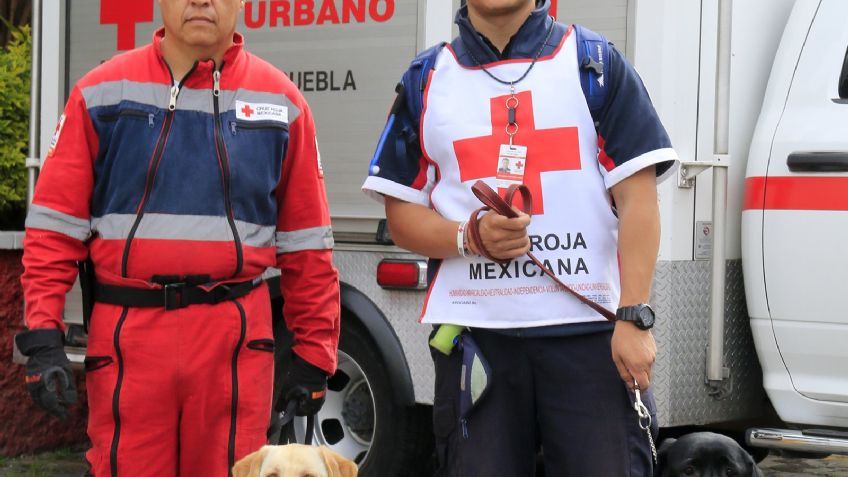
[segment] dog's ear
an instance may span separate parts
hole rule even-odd
[[[238,461],[232,468],[233,477],[259,477],[260,475],[261,466],[268,452],[268,446],[263,446],[262,448],[246,456]]]
[[[657,462],[653,474],[656,477],[661,477],[665,471],[666,467],[668,451],[671,447],[677,440],[673,438],[665,438],[662,442],[657,452]]]
[[[660,446],[658,449],[658,455],[661,454],[666,454],[668,450],[677,440],[678,439],[672,438],[667,438],[662,441]]]
[[[756,462],[753,458],[752,455],[743,449],[743,452],[747,462],[751,470],[750,477],[764,477]]]
[[[353,461],[349,460],[328,448],[323,446],[319,448],[321,454],[328,471],[328,477],[357,477],[358,473],[358,467]]]

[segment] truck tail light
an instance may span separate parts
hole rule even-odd
[[[382,288],[413,289],[417,290],[426,288],[426,271],[427,267],[426,262],[419,260],[384,259],[380,261],[377,267],[377,282]]]

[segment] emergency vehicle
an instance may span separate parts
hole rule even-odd
[[[848,318],[845,308],[848,256],[842,247],[848,237],[848,2],[837,0],[557,0],[553,9],[562,21],[582,24],[609,37],[639,70],[682,161],[677,174],[658,187],[663,231],[651,303],[659,316],[654,331],[660,349],[652,380],[662,428],[668,432],[693,426],[721,430],[738,437],[748,429],[749,445],[819,453],[848,453]],[[430,328],[417,322],[426,286],[427,260],[395,247],[387,233],[382,208],[359,191],[394,94],[394,86],[416,52],[456,34],[452,19],[459,0],[248,0],[238,29],[245,34],[247,48],[287,72],[304,93],[314,110],[335,235],[335,263],[341,273],[342,323],[338,373],[331,381],[327,403],[317,417],[316,440],[359,462],[363,476],[411,475],[426,468],[434,373],[426,341]],[[36,0],[42,54],[36,63],[40,74],[40,151],[46,152],[69,89],[83,73],[120,51],[146,44],[160,21],[155,0]],[[65,316],[72,360],[81,362],[85,346],[78,291],[70,292]],[[279,317],[275,327],[282,338],[285,327]],[[37,171],[38,154],[29,163]]]

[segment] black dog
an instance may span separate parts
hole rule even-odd
[[[726,436],[709,432],[698,432],[685,435],[677,439],[665,439],[658,451],[658,463],[654,473],[654,477],[672,477],[685,476],[708,477],[763,477],[761,472],[750,455],[734,440]]]

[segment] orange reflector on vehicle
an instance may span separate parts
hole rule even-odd
[[[416,289],[420,287],[421,267],[418,261],[410,260],[391,260],[387,259],[382,261],[378,264],[377,271],[377,282],[381,287],[388,288],[409,288]]]

